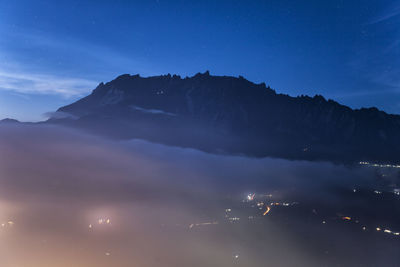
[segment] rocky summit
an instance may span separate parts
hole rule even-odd
[[[69,105],[62,107],[57,111],[59,115],[49,119],[47,123],[67,125],[110,137],[126,139],[137,138],[169,145],[196,148],[207,152],[260,157],[279,157],[292,159],[325,160],[350,163],[362,161],[388,162],[397,163],[400,158],[400,116],[388,114],[375,108],[365,108],[355,110],[319,95],[313,97],[305,96],[293,97],[277,93],[264,83],[255,84],[242,77],[212,76],[207,72],[184,78],[177,75],[167,75],[148,77],[137,75],[122,75],[107,83],[101,83],[87,96]]]

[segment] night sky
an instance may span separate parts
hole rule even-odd
[[[280,92],[295,96],[302,94],[320,94],[355,108],[375,106],[391,113],[400,113],[400,1],[371,0],[355,1],[351,0],[323,1],[319,0],[223,1],[176,1],[168,0],[141,1],[105,0],[87,1],[0,0],[0,119],[10,117],[25,121],[44,120],[43,115],[88,94],[101,81],[108,81],[123,73],[140,74],[144,76],[174,73],[184,76],[208,70],[215,75],[241,75],[254,82],[264,82]]]

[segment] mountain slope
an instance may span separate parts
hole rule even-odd
[[[144,78],[137,75],[121,75],[114,80],[105,84],[101,83],[91,94],[70,105],[62,107],[57,112],[69,115],[62,119],[50,119],[48,123],[57,123],[85,129],[100,134],[118,138],[141,138],[151,141],[172,145],[197,148],[205,151],[232,154],[242,154],[259,157],[268,156],[313,160],[317,159],[344,162],[353,162],[363,160],[395,162],[400,158],[400,116],[387,114],[374,108],[354,110],[330,100],[326,100],[321,96],[310,97],[306,96],[295,97],[279,94],[264,84],[255,84],[241,77],[212,76],[208,72],[183,79],[181,77],[168,75]]]

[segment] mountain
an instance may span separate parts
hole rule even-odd
[[[149,77],[124,74],[105,84],[101,83],[87,96],[69,105],[60,108],[56,113],[64,115],[47,120],[47,122],[85,129],[94,133],[122,139],[138,138],[169,145],[194,148],[214,153],[239,154],[257,157],[273,156],[292,159],[323,160],[342,162],[374,161],[379,162],[398,162],[400,158],[400,116],[387,114],[375,108],[355,110],[318,95],[313,97],[305,96],[293,97],[277,93],[264,83],[255,84],[242,77],[213,76],[206,72],[190,77],[182,78],[176,75],[168,75]]]
[[[0,124],[12,124],[21,123],[17,120],[9,118],[5,118],[5,119],[0,120]]]

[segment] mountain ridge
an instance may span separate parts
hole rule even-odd
[[[285,94],[279,94],[264,83],[252,83],[243,77],[221,76],[211,76],[208,71],[184,78],[171,74],[147,77],[125,74],[107,83],[101,83],[87,96],[69,105],[59,108],[58,111],[72,116],[75,118],[51,119],[47,123],[58,123],[88,130],[95,133],[123,139],[140,138],[165,144],[196,148],[211,152],[223,151],[228,154],[241,154],[259,157],[270,156],[287,158],[315,160],[317,159],[350,162],[370,160],[382,162],[397,162],[400,150],[400,143],[397,137],[400,133],[400,116],[386,113],[375,108],[352,109],[333,100],[326,100],[322,95],[293,97]]]

